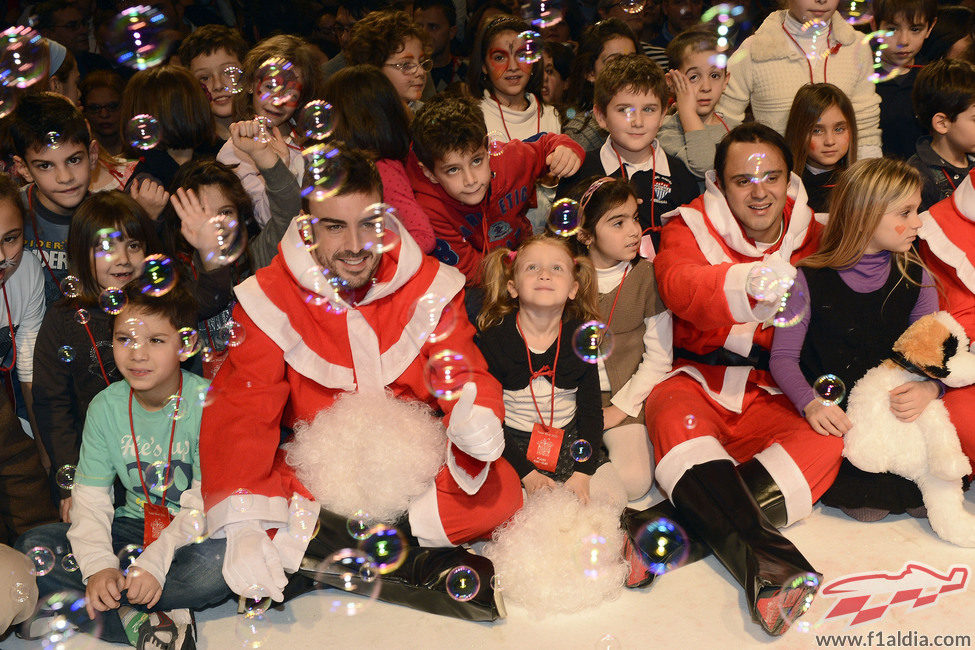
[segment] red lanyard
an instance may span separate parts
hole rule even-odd
[[[10,333],[12,349],[12,359],[9,366],[0,366],[0,372],[9,373],[14,368],[16,360],[16,345],[14,335],[14,330],[12,322],[12,316],[8,300],[6,288],[6,281],[1,286],[3,295],[4,305],[7,312],[7,316]]]
[[[37,226],[36,217],[34,209],[33,195],[34,185],[31,185],[28,190],[28,206],[31,220],[31,224],[34,232],[36,249],[40,256],[43,264],[54,282],[55,286],[60,288],[61,284],[51,268],[44,252],[39,245],[39,230]]]
[[[111,383],[108,378],[99,350],[89,326],[87,322],[83,323],[83,324],[90,341],[103,378],[107,387]]]
[[[163,487],[161,503],[165,507],[165,496],[168,489],[171,469],[172,449],[176,424],[181,406],[182,380],[182,374],[180,371],[180,377],[179,388],[172,418],[172,422],[168,452],[166,471]],[[131,434],[135,453],[137,470],[147,503],[152,503],[144,480],[138,449],[139,445],[135,435],[132,408],[133,395],[134,391],[130,388],[128,407]]]
[[[651,178],[650,209],[651,209],[650,220],[651,226],[644,230],[645,233],[650,230],[655,230],[659,228],[655,225],[655,182],[656,178],[655,167],[655,152],[656,146],[651,146],[652,160]],[[628,181],[628,175],[621,157],[615,146],[609,143],[618,160],[622,177]]]
[[[512,140],[506,124],[502,106],[496,96],[492,93],[492,97],[495,101],[498,107],[501,120],[508,141]],[[535,134],[540,133],[540,123],[542,115],[542,109],[541,102],[536,99],[537,107],[537,122]]]
[[[555,384],[555,375],[560,351],[562,328],[562,323],[560,319],[555,357],[551,370],[546,366],[541,367],[537,372],[533,370],[531,359],[531,352],[524,334],[521,328],[516,314],[516,326],[525,344],[529,370],[530,371],[529,388],[537,414],[538,414],[540,424],[543,419],[534,393],[533,382],[535,378],[546,376],[550,379],[552,386],[550,414],[550,420],[548,425],[551,429],[554,421],[554,401],[556,389]]]
[[[953,190],[957,189],[955,184],[951,179],[944,167],[942,167],[941,170],[952,189]]]
[[[812,67],[809,56],[794,37],[789,32],[783,23],[782,28],[784,32],[788,37],[803,54],[809,70],[810,83],[815,84]],[[824,78],[824,83],[827,83],[827,73],[828,59],[830,54],[835,52],[829,48],[829,41],[832,29],[832,25],[830,23],[826,39],[826,43],[827,49],[824,58],[823,74]],[[834,49],[838,51],[840,45],[838,42]]]
[[[606,327],[608,330],[611,324],[619,296],[629,268],[629,266],[624,270],[622,278],[617,288],[616,292],[608,318],[606,323]]]
[[[726,132],[730,132],[729,128],[725,122],[718,113],[713,113],[714,116],[722,125],[725,128]]]

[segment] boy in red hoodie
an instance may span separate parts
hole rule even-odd
[[[456,267],[465,274],[468,286],[476,285],[480,279],[480,261],[487,252],[500,246],[516,248],[522,239],[532,234],[532,226],[524,215],[535,199],[535,182],[547,173],[560,177],[570,176],[578,170],[584,158],[584,150],[568,137],[558,134],[544,134],[531,144],[515,140],[491,148],[489,156],[487,132],[482,112],[476,100],[465,97],[440,95],[425,103],[415,117],[412,125],[413,145],[406,168],[417,200],[428,216],[436,237],[436,244],[432,255],[444,263]]]

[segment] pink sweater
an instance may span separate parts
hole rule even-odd
[[[400,221],[416,242],[424,254],[428,254],[434,249],[435,243],[434,231],[425,212],[416,200],[404,165],[401,161],[393,159],[381,159],[375,162],[383,183],[383,201],[391,205],[397,210]]]

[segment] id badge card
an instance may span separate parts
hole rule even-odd
[[[565,430],[559,428],[547,426],[541,423],[535,423],[529,441],[527,457],[530,462],[540,469],[550,472],[555,472]]]
[[[144,548],[156,540],[160,534],[169,524],[172,520],[172,516],[164,505],[160,505],[148,503],[144,503]]]

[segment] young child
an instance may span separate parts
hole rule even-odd
[[[961,60],[946,59],[929,64],[917,76],[912,96],[914,111],[922,126],[931,134],[917,141],[916,152],[908,161],[920,171],[924,180],[921,208],[922,212],[939,201],[950,196],[969,171],[975,166],[975,65]]]
[[[810,311],[795,327],[775,329],[770,368],[776,383],[815,430],[822,435],[843,436],[852,426],[844,411],[845,399],[833,404],[824,403],[814,394],[813,383],[827,373],[838,376],[849,391],[864,374],[889,356],[893,343],[913,321],[938,309],[937,291],[930,276],[912,248],[921,224],[918,211],[921,199],[921,179],[917,171],[901,160],[885,158],[858,161],[842,174],[833,193],[831,213],[817,252],[801,261],[792,294],[808,295]],[[845,460],[836,479],[822,498],[823,504],[838,507],[859,520],[874,521],[890,513],[906,512],[918,516],[924,503],[915,483],[893,474],[874,474],[861,471]],[[912,421],[940,392],[936,381],[910,381],[890,391],[890,408],[901,421]]]
[[[215,134],[221,145],[230,137],[229,127],[233,120],[233,105],[234,95],[242,90],[234,84],[239,83],[243,64],[248,48],[239,31],[222,25],[203,25],[192,32],[181,43],[177,53],[181,62],[200,83],[208,97],[215,128]]]
[[[652,388],[662,376],[671,370],[672,352],[672,317],[658,296],[652,263],[638,257],[642,229],[639,222],[637,198],[632,185],[623,179],[603,177],[585,180],[573,193],[580,203],[580,228],[575,238],[595,267],[600,318],[613,334],[614,348],[610,356],[597,362],[603,409],[604,443],[624,485],[629,500],[639,499],[650,489],[652,482],[652,456],[642,407]]]
[[[836,11],[837,3],[818,0],[787,0],[786,9],[771,13],[754,34],[746,39],[728,62],[729,83],[718,105],[718,111],[727,117],[740,121],[744,118],[746,107],[750,104],[755,120],[784,133],[789,109],[797,90],[807,83],[833,83],[849,96],[853,105],[860,135],[858,158],[880,157],[879,98],[869,76],[873,73],[872,54],[861,33],[853,29]]]
[[[321,97],[321,81],[317,62],[312,47],[301,38],[288,35],[277,35],[264,40],[251,49],[244,62],[244,90],[234,97],[234,120],[241,121],[259,118],[263,121],[262,131],[266,130],[275,148],[300,184],[304,171],[304,163],[294,130],[292,119],[297,109],[312,99]],[[270,218],[270,208],[264,178],[247,157],[235,147],[232,141],[227,141],[219,151],[217,160],[235,169],[255,206],[255,218],[262,227]],[[282,87],[266,79],[258,79],[258,69],[272,58],[280,58],[292,63],[295,75]]]
[[[231,594],[220,573],[226,540],[205,538],[198,446],[202,403],[197,396],[208,389],[208,381],[179,368],[193,342],[183,338],[178,330],[195,324],[197,308],[191,294],[178,284],[173,289],[155,298],[134,285],[125,287],[126,305],[114,320],[112,345],[114,360],[124,379],[112,384],[93,399],[87,415],[73,491],[70,523],[52,524],[33,529],[18,540],[18,551],[40,546],[52,549],[69,546],[80,570],[68,571],[60,560],[49,574],[36,578],[41,597],[65,589],[85,591],[88,617],[102,613],[101,640],[143,647],[194,648],[195,625],[187,608],[202,607],[219,602]],[[112,486],[117,476],[125,487],[125,503],[113,511]],[[131,547],[144,549],[129,565]]]
[[[920,66],[915,64],[916,57],[937,22],[938,3],[934,0],[878,0],[873,7],[875,27],[880,30],[893,32],[893,36],[887,40],[887,46],[879,52],[883,72],[894,76],[875,85],[881,99],[880,110],[880,126],[882,134],[882,148],[884,155],[908,159],[914,154],[916,141],[925,134],[915,117],[911,101],[911,94]]]
[[[606,139],[607,133],[596,120],[593,113],[594,85],[597,77],[610,61],[620,56],[637,53],[637,39],[630,27],[617,17],[599,21],[586,29],[573,62],[565,102],[568,107],[569,121],[564,125],[563,132],[568,135],[587,151],[598,149]]]
[[[45,268],[45,301],[50,304],[61,297],[61,283],[68,274],[66,242],[73,213],[87,195],[92,172],[97,162],[97,144],[92,141],[87,125],[80,111],[62,96],[47,92],[23,96],[9,119],[9,132],[14,152],[14,161],[16,172],[30,183],[22,189],[22,199],[28,210],[24,226],[24,236],[27,248],[34,252]],[[52,142],[50,133],[59,134]]]
[[[664,73],[657,64],[644,55],[622,55],[611,61],[596,78],[594,113],[598,122],[609,134],[600,149],[588,152],[585,162],[575,177],[564,180],[558,187],[557,196],[566,196],[579,180],[595,176],[622,177],[632,183],[640,200],[639,214],[641,227],[645,230],[650,229],[654,248],[658,248],[662,215],[694,199],[699,194],[697,180],[679,159],[664,152],[656,138],[664,114],[668,93]]]
[[[65,97],[75,105],[80,106],[80,91],[79,87],[80,77],[79,70],[75,59],[71,52],[58,42],[47,39],[44,42],[48,45],[50,64],[48,71],[49,76],[48,89]]]
[[[670,69],[666,74],[668,84],[675,97],[677,112],[666,117],[659,130],[658,139],[665,152],[680,159],[692,174],[701,179],[708,170],[713,169],[716,145],[727,132],[739,123],[716,112],[717,104],[728,82],[727,70],[716,58],[719,54],[717,36],[710,30],[700,28],[685,30],[672,39],[667,47]]]
[[[382,178],[384,202],[396,208],[399,220],[417,243],[424,254],[429,254],[435,246],[435,237],[427,215],[416,201],[404,164],[410,148],[409,118],[406,107],[386,74],[377,67],[369,65],[354,65],[340,70],[326,82],[324,98],[332,105],[334,125],[333,138],[371,155]]]
[[[794,157],[794,168],[800,174],[807,193],[807,204],[816,212],[827,212],[829,208],[829,196],[841,172],[857,159],[857,132],[855,115],[849,98],[838,88],[830,84],[810,84],[800,88],[795,97],[788,119],[785,136]]]
[[[570,72],[575,53],[571,47],[564,43],[546,41],[543,47],[542,55],[543,73],[543,83],[541,91],[541,96],[544,103],[554,106],[559,113],[561,119],[565,120],[565,102]]]
[[[586,503],[593,497],[622,505],[626,496],[618,474],[602,451],[603,429],[597,366],[583,361],[573,349],[574,332],[584,322],[598,318],[593,267],[586,257],[573,257],[567,240],[538,235],[525,241],[515,251],[495,250],[484,261],[485,301],[476,323],[480,332],[476,340],[491,373],[502,385],[505,411],[504,428],[505,444],[503,455],[518,473],[527,494],[562,483]],[[582,455],[571,450],[578,444],[586,449]]]
[[[531,141],[540,133],[561,133],[561,124],[554,106],[543,105],[539,97],[543,74],[540,60],[531,63],[523,60],[526,45],[517,35],[530,30],[528,23],[513,16],[501,15],[489,20],[480,31],[472,52],[468,78],[471,94],[479,99],[487,130],[504,142],[514,140]],[[540,50],[541,41],[533,45]]]
[[[535,183],[545,172],[561,177],[574,174],[582,163],[584,152],[569,137],[557,134],[546,134],[530,144],[512,140],[489,156],[485,123],[479,103],[471,98],[441,95],[425,103],[412,123],[413,147],[407,163],[407,171],[419,205],[426,211],[437,240],[432,255],[444,263],[455,266],[466,276],[468,287],[480,281],[480,263],[486,253],[497,247],[516,248],[533,230],[524,215],[534,194]]]

